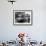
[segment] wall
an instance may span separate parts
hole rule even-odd
[[[15,40],[15,38],[16,38],[18,33],[21,32],[25,32],[31,35],[31,38],[34,40],[38,40],[36,41],[44,40],[42,41],[46,40],[46,0],[17,0],[16,3],[15,2],[13,6],[10,2],[9,2],[6,0],[0,0],[0,40],[12,40],[10,39]],[[31,26],[14,26],[13,23],[13,9],[16,10],[14,9],[19,10],[33,10],[33,25]]]

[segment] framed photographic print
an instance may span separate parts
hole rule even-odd
[[[32,25],[32,10],[13,10],[13,24],[16,25]]]

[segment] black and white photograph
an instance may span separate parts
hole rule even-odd
[[[32,24],[32,19],[31,21],[32,14],[32,10],[14,10],[13,13],[13,24]]]

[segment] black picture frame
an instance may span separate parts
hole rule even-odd
[[[32,25],[33,23],[33,11],[31,10],[13,10],[13,25]],[[26,17],[22,17],[23,16],[24,16]],[[25,20],[23,19],[25,18]],[[18,17],[17,18],[17,16],[18,16]],[[28,18],[28,19],[27,20],[27,18]],[[23,20],[24,20],[24,21],[23,22]]]

